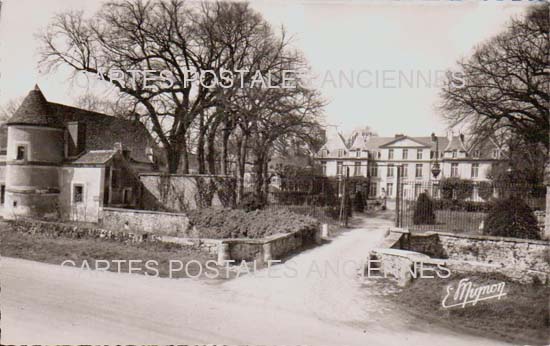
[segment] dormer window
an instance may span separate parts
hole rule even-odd
[[[457,150],[456,149],[452,151],[452,158],[457,158]]]
[[[479,158],[480,156],[480,151],[478,150],[474,150],[472,153],[472,157],[475,158]]]
[[[496,149],[494,149],[492,153],[493,158],[495,159],[499,159],[500,157],[500,150]]]
[[[22,145],[18,146],[17,145],[16,160],[26,160],[26,147]]]
[[[343,149],[339,149],[338,152],[338,157],[343,157],[344,155],[344,151]]]
[[[361,157],[361,152],[362,151],[358,150],[356,152],[356,157]]]

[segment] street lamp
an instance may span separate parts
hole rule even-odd
[[[438,138],[434,133],[431,134],[432,142],[435,141],[436,145],[436,154],[435,152],[436,158],[434,165],[433,163],[432,169],[431,171],[434,178],[437,179],[437,178],[441,172],[441,170],[440,165],[438,160],[439,158],[438,142]]]

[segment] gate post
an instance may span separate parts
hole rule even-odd
[[[546,186],[546,202],[545,223],[545,227],[543,237],[547,239],[550,239],[550,154],[545,168],[545,175],[544,182]]]
[[[401,179],[401,175],[402,165],[399,165],[395,168],[397,168],[396,180],[396,218],[395,225],[396,227],[400,227],[402,226],[401,217],[402,211],[401,204],[402,194]]]

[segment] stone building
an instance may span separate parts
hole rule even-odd
[[[47,101],[37,85],[26,97],[17,111],[0,130],[0,209],[3,216],[8,219],[19,216],[97,222],[102,206],[139,207],[141,195],[138,173],[154,171],[156,152],[154,142],[144,125],[137,122],[84,110]]]
[[[315,158],[322,168],[323,174],[329,177],[338,177],[346,174],[348,168],[351,177],[369,177],[369,196],[394,198],[396,194],[397,168],[402,167],[402,180],[405,184],[405,189],[404,194],[413,198],[428,186],[435,185],[443,178],[454,177],[479,182],[488,180],[488,174],[493,164],[504,159],[503,150],[493,141],[489,139],[479,145],[468,145],[463,135],[436,136],[414,137],[401,134],[397,134],[393,137],[385,137],[370,135],[355,134],[350,138],[346,138],[339,133],[335,131],[327,136],[327,141]],[[440,165],[441,173],[435,178],[431,172],[436,161]]]

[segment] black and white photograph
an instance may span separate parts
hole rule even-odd
[[[550,2],[541,0],[0,0],[0,345],[384,346],[550,346]]]

